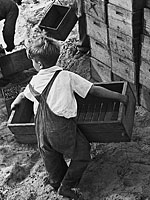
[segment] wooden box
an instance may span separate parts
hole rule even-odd
[[[145,0],[109,0],[109,3],[111,3],[123,8],[127,10],[134,11],[140,10],[144,8],[145,4]]]
[[[113,52],[111,52],[112,58],[112,72],[123,78],[127,81],[132,82],[130,83],[136,84],[137,82],[137,75],[139,68],[139,64],[137,63],[135,63],[131,61],[120,56],[120,55]]]
[[[104,23],[106,23],[107,14],[106,11],[106,7],[107,1],[105,0],[91,1],[93,0],[86,0],[84,1],[85,7],[85,13],[95,18],[96,18]]]
[[[87,34],[91,37],[95,39],[103,44],[108,45],[108,34],[107,25],[100,21],[96,19],[89,15],[86,15],[87,27]]]
[[[129,99],[127,106],[119,102],[111,100],[101,99],[94,96],[89,95],[84,99],[76,95],[78,106],[78,110],[77,123],[80,129],[90,142],[126,142],[130,141],[132,134],[133,123],[134,119],[135,107],[135,98],[131,89],[127,82],[112,82],[110,83],[99,83],[95,84],[105,88],[124,94],[128,95]],[[26,99],[16,110],[12,112],[8,121],[8,126],[9,128],[16,138],[18,142],[25,143],[35,143],[36,141],[34,129],[32,103]]]
[[[109,27],[113,29],[123,33],[124,34],[134,38],[138,37],[141,32],[142,26],[142,11],[134,12],[129,11],[120,7],[116,6],[112,4],[108,4],[108,23]]]
[[[0,57],[0,65],[1,71],[4,77],[5,77],[9,76],[18,72],[20,72],[33,67],[32,62],[31,60],[27,58],[26,51],[27,50],[23,49],[18,51],[17,51],[13,53],[6,55],[2,57]]]
[[[139,74],[139,83],[146,87],[150,89],[150,64],[145,61],[146,60],[141,59],[140,69]]]
[[[146,110],[150,111],[150,89],[146,87],[141,84],[140,83],[139,96],[139,101],[140,105],[146,109]]]
[[[110,28],[109,29],[109,34],[110,46],[111,50],[119,54],[123,57],[135,62],[139,60],[140,56],[140,38],[134,38],[126,35],[118,31],[114,30]]]
[[[103,63],[109,67],[111,67],[111,61],[110,48],[104,44],[92,38],[90,38],[91,52],[91,57],[93,57]]]
[[[91,61],[91,75],[94,80],[100,82],[110,82],[111,80],[111,68],[104,64],[94,58],[91,57],[90,59]]]
[[[44,17],[41,21],[39,25],[40,28],[45,30],[48,34],[50,36],[58,40],[60,40],[64,41],[67,37],[76,23],[77,21],[77,17],[73,8],[65,6],[60,5],[52,4],[48,10]]]

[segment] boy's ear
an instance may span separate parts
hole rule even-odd
[[[43,66],[39,60],[38,63],[40,67],[41,70],[43,67]]]

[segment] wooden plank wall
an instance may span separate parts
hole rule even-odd
[[[100,77],[102,81],[113,81],[124,80],[128,81],[133,89],[135,95],[138,103],[139,103],[139,76],[141,57],[141,38],[143,27],[143,16],[145,4],[145,0],[107,0],[101,0],[97,1],[89,0],[85,0],[85,9],[87,24],[87,33],[90,37],[91,49],[91,71],[97,72]],[[93,76],[96,74],[92,72]]]

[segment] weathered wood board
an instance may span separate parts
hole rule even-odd
[[[106,5],[107,1],[105,0],[94,0],[96,1],[90,0],[86,0],[84,1],[85,7],[85,13],[91,15],[89,16],[94,16],[92,17],[96,18],[104,23],[106,23],[106,19],[107,15],[106,10]]]
[[[139,36],[138,38],[133,38],[113,29],[109,28],[109,34],[110,46],[111,50],[119,54],[125,58],[130,59],[130,60],[135,62],[139,60],[140,50],[140,44],[139,46],[140,40]]]
[[[140,10],[144,8],[145,4],[145,1],[143,0],[109,0],[109,3],[111,3],[123,8],[132,11],[130,12]]]
[[[138,68],[138,63],[135,63],[131,61],[120,56],[120,55],[113,52],[111,52],[112,58],[112,72],[116,74],[126,80],[134,84],[136,83],[136,80]]]
[[[109,67],[111,67],[111,58],[110,51],[109,47],[104,44],[103,44],[100,42],[92,38],[90,38],[91,50],[91,57],[94,57],[95,58]]]
[[[148,36],[144,34],[142,34],[141,37],[141,45],[142,43],[141,51],[141,55],[142,59],[146,60],[149,64],[150,62],[150,36]]]
[[[150,64],[145,61],[146,60],[141,59],[140,69],[139,74],[139,83],[144,86],[145,86],[150,89]]]
[[[150,9],[148,8],[144,8],[144,13],[143,26],[143,33],[146,35],[150,36]]]
[[[146,109],[146,110],[150,111],[150,89],[140,84],[139,95],[139,101],[140,105]]]
[[[91,62],[91,74],[92,78],[93,78],[97,81],[102,82],[100,81],[105,82],[110,82],[111,80],[111,68],[102,63],[94,58],[90,58]]]
[[[106,45],[108,45],[108,34],[107,25],[100,21],[101,20],[96,19],[89,15],[86,15],[87,25],[87,34],[91,37],[97,40]]]
[[[135,12],[131,12],[120,7],[110,4],[108,4],[108,26],[113,29],[117,30],[122,33],[128,35],[133,38],[138,37],[141,32],[142,24],[142,11]]]

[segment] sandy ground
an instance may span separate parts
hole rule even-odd
[[[150,200],[150,118],[150,113],[141,107],[136,107],[135,118],[132,139],[130,143],[125,143],[91,144],[92,149],[91,154],[92,159],[80,182],[79,187],[83,193],[84,200]],[[13,135],[7,127],[7,120],[8,118],[4,98],[0,92],[0,200],[60,200],[63,198],[56,194],[48,184],[44,183],[44,179],[46,176],[46,172],[41,159],[36,145],[22,144],[17,143]],[[49,5],[50,1],[46,0],[34,1],[24,0],[22,5],[20,8],[20,15],[17,22],[17,30],[15,39],[16,49],[15,50],[23,47],[25,38],[32,34],[33,30],[44,13],[45,8]],[[64,43],[62,54],[59,61],[59,64],[64,67],[81,75],[89,80],[93,81],[91,77],[89,64],[87,60],[88,55],[77,61],[72,60],[72,56],[78,36],[77,35],[77,27],[75,27],[70,35],[68,40]]]

